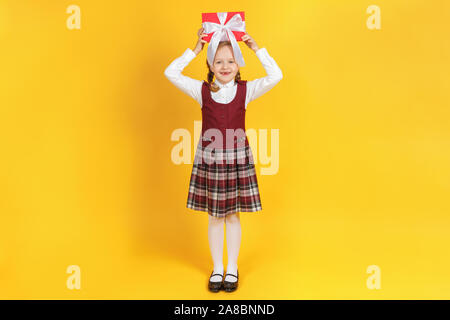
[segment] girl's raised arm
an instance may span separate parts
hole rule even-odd
[[[165,69],[164,74],[166,78],[182,91],[187,94],[193,98],[202,106],[202,101],[201,90],[203,81],[197,80],[184,75],[180,72],[189,64],[196,55],[192,50],[188,48],[183,54],[183,55],[177,58]]]
[[[246,45],[255,52],[267,73],[266,77],[256,79],[251,81],[247,81],[247,87],[246,100],[245,107],[247,107],[248,103],[263,95],[271,89],[282,79],[283,75],[281,70],[278,66],[274,59],[270,56],[265,48],[260,49],[252,37],[246,33],[242,38]]]
[[[256,51],[256,54],[265,70],[268,76],[261,78],[256,79],[247,82],[246,106],[247,108],[248,103],[263,95],[271,89],[282,79],[283,75],[281,70],[278,66],[274,59],[269,55],[266,48],[261,48]]]
[[[203,33],[204,28],[200,28],[197,33],[198,37],[198,40],[194,49],[195,50],[188,49],[184,52],[182,56],[176,59],[165,69],[164,73],[168,80],[172,82],[175,86],[196,100],[202,107],[202,96],[201,94],[203,81],[197,80],[186,76],[181,73],[184,68],[193,60],[203,48],[206,41],[201,38],[207,35]]]

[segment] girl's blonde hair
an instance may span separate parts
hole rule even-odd
[[[209,71],[207,75],[207,81],[209,89],[213,92],[216,92],[221,89],[220,88],[217,84],[213,83],[214,78],[214,74],[211,70],[210,66],[207,60],[206,59],[206,63]],[[223,46],[227,45],[231,47],[232,48],[231,42],[229,41],[220,41],[217,50]],[[241,80],[241,77],[239,69],[235,77],[235,81]]]

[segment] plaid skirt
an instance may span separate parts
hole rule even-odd
[[[187,203],[187,207],[194,210],[208,212],[209,215],[216,217],[224,217],[230,214],[240,212],[253,212],[262,210],[259,190],[252,152],[249,145],[232,149],[214,149],[202,146],[202,142],[199,142],[196,151],[190,179]]]

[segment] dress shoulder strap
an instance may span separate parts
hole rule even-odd
[[[203,104],[204,104],[209,101],[210,93],[208,92],[209,90],[209,86],[207,81],[203,80],[201,92],[202,94],[202,98]]]
[[[245,107],[245,101],[246,97],[247,85],[246,87],[247,80],[239,80],[235,81],[238,83],[238,89],[236,94],[240,95],[239,96],[238,98],[244,105]]]

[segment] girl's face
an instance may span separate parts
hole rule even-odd
[[[234,79],[239,69],[238,65],[235,61],[233,53],[231,46],[225,45],[217,49],[214,61],[213,66],[210,66],[211,71],[215,74],[216,79],[220,81],[223,85]]]

